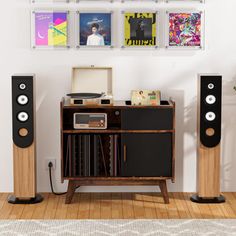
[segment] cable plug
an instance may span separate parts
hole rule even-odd
[[[49,168],[52,168],[53,167],[53,163],[51,162],[49,162],[48,165]]]

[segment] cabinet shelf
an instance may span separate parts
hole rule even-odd
[[[131,101],[114,101],[113,105],[92,105],[80,106],[71,104],[69,99],[65,100],[63,97],[63,103],[64,109],[88,109],[86,108],[93,109],[130,109],[134,108],[141,109],[150,109],[148,108],[157,109],[162,109],[171,108],[174,106],[174,102],[172,101],[162,100],[160,103],[160,105],[154,106],[146,106],[130,105],[126,105],[127,102],[130,103]]]
[[[63,130],[63,133],[66,134],[86,134],[90,133],[95,134],[109,134],[132,133],[173,133],[176,131],[172,130],[114,130],[110,129],[102,130],[96,130],[91,129],[87,130]]]

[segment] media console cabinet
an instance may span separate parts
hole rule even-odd
[[[73,195],[77,187],[82,186],[92,186],[99,185],[103,186],[130,185],[155,185],[159,186],[165,203],[169,203],[168,190],[167,192],[166,180],[170,179],[173,183],[175,179],[175,103],[172,101],[161,101],[161,105],[157,106],[136,106],[126,105],[125,101],[114,102],[112,106],[103,105],[101,106],[81,106],[71,105],[69,101],[63,98],[61,102],[61,170],[62,182],[69,179],[66,201],[67,204],[71,203]],[[107,113],[107,129],[74,129],[73,122],[74,113]]]

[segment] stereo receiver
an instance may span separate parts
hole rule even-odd
[[[74,113],[74,129],[107,129],[107,114],[105,113]]]

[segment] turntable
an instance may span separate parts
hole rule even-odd
[[[72,69],[72,86],[71,93],[66,95],[70,97],[70,101],[72,105],[84,106],[93,105],[113,105],[112,86],[112,68],[108,67],[96,67],[92,66],[90,67],[78,67]]]

